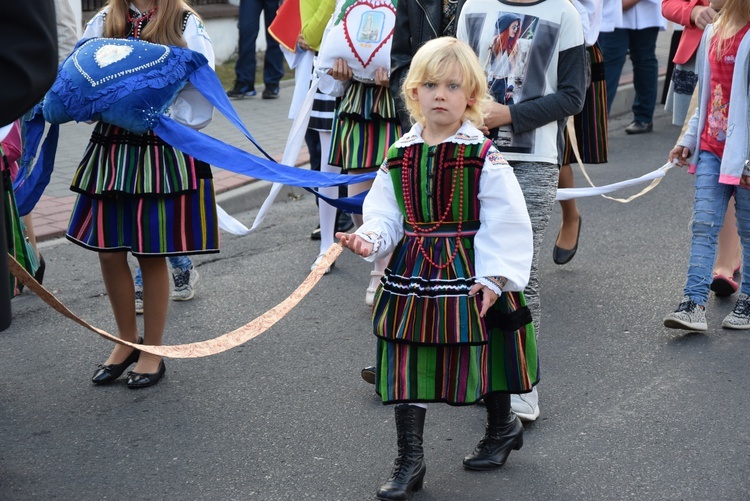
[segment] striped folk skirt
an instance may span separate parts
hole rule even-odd
[[[373,311],[373,331],[377,338],[377,370],[376,391],[386,404],[406,402],[443,402],[453,405],[473,404],[491,392],[528,393],[539,380],[539,367],[533,323],[522,292],[504,292],[483,319],[479,314],[478,297],[468,295],[474,283],[474,257],[471,239],[465,238],[454,260],[445,268],[439,269],[428,263],[419,248],[417,239],[407,237],[396,247],[376,293]],[[425,247],[435,262],[446,262],[456,244],[451,239],[425,237]]]
[[[219,252],[219,228],[210,166],[171,147],[152,133],[138,135],[108,124],[98,123],[82,160],[74,176],[71,189],[79,194],[72,212],[66,237],[74,243],[95,251],[129,251],[138,256],[169,256]]]
[[[539,382],[540,372],[533,323],[529,322],[514,330],[504,330],[501,326],[490,329],[488,342],[484,344],[426,345],[378,338],[377,345],[376,392],[382,399],[384,404],[391,404],[411,402],[442,402],[452,405],[468,405],[476,403],[490,393],[496,392],[511,393],[528,393]],[[507,312],[526,304],[521,292],[505,292],[497,301]]]
[[[608,130],[607,95],[603,57],[599,45],[587,46],[591,69],[591,82],[587,90],[582,111],[574,117],[574,126],[577,145],[583,163],[593,164],[608,163]],[[566,127],[565,132],[565,147],[561,164],[568,165],[577,163]]]
[[[331,145],[329,160],[330,165],[341,167],[343,171],[378,168],[385,159],[389,146],[401,137],[401,128],[396,111],[395,104],[390,89],[379,85],[367,84],[356,81],[350,85],[338,106],[333,125]]]

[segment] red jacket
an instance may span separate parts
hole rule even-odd
[[[673,62],[677,64],[684,64],[690,60],[696,52],[701,40],[703,31],[692,24],[690,17],[692,10],[697,6],[709,6],[709,0],[662,0],[662,15],[668,20],[684,26],[684,30],[681,36],[679,45],[674,57]]]

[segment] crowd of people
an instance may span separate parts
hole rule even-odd
[[[300,0],[300,29],[296,50],[314,53],[313,74],[299,75],[318,86],[306,137],[313,164],[328,173],[376,173],[372,183],[318,189],[328,200],[365,193],[362,213],[344,220],[334,205],[318,200],[320,253],[310,261],[314,270],[335,240],[372,263],[364,300],[371,307],[375,362],[361,372],[385,403],[394,406],[398,452],[389,477],[376,492],[379,500],[403,500],[422,487],[426,471],[423,448],[424,422],[428,403],[484,404],[488,416],[485,435],[461,463],[469,470],[499,469],[523,443],[523,423],[539,418],[540,359],[536,343],[541,331],[540,250],[558,189],[574,187],[573,162],[607,163],[609,117],[627,54],[632,61],[635,96],[627,135],[651,133],[658,89],[657,35],[668,20],[683,27],[666,100],[675,125],[687,128],[668,156],[697,175],[690,259],[683,301],[662,321],[667,328],[707,330],[705,307],[710,291],[725,296],[740,291],[733,311],[721,323],[727,329],[750,329],[750,276],[737,280],[749,251],[750,194],[737,186],[749,186],[746,102],[750,7],[744,0],[424,0]],[[70,188],[78,195],[66,237],[97,254],[120,338],[135,344],[161,345],[166,324],[168,300],[191,300],[199,275],[189,255],[219,251],[218,235],[206,230],[217,218],[210,165],[172,147],[152,132],[140,135],[104,122],[97,123]],[[214,63],[212,43],[198,14],[184,1],[112,0],[86,24],[83,37],[134,38],[193,49]],[[232,98],[255,97],[256,46],[262,12],[267,26],[262,98],[277,99],[284,71],[282,50],[268,31],[279,5],[278,0],[240,0],[239,49],[234,86],[225,92]],[[128,371],[128,388],[144,388],[158,383],[167,371],[163,358],[118,344],[91,377],[94,384],[109,384]],[[558,266],[570,262],[577,253],[583,218],[574,200],[561,202],[562,220],[551,258]],[[171,118],[198,130],[210,123],[212,108],[189,87],[181,92]],[[163,218],[186,206],[202,208],[180,212],[179,231],[165,231]],[[30,267],[41,283],[44,261],[32,245]],[[19,149],[11,135],[2,143],[5,154]],[[132,253],[139,265],[134,280],[127,260]],[[118,231],[96,221],[115,221]],[[106,179],[142,179],[112,184]],[[142,335],[135,315],[143,314]]]

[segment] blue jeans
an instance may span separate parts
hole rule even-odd
[[[279,0],[241,0],[239,7],[239,17],[238,21],[239,35],[239,52],[235,70],[237,80],[254,86],[256,69],[256,41],[260,28],[260,16],[263,11],[266,28],[265,32],[267,47],[264,60],[263,77],[265,85],[269,88],[277,88],[284,74],[283,55],[278,43],[269,33],[267,29],[274,19],[279,5]]]
[[[715,261],[719,233],[723,225],[726,210],[730,197],[734,195],[735,201],[737,224],[743,247],[743,263],[750,263],[750,189],[718,183],[721,159],[712,153],[701,151],[699,155],[695,180],[695,196],[692,225],[692,237],[688,272],[684,295],[702,306],[707,303],[710,285],[713,279],[713,269]],[[746,294],[750,293],[750,266],[744,268],[740,291]]]
[[[658,62],[655,51],[659,27],[639,29],[616,29],[612,32],[601,32],[598,39],[604,58],[608,111],[610,111],[616,94],[623,66],[628,52],[633,65],[633,83],[635,91],[635,97],[632,110],[635,121],[652,124],[658,89]]]
[[[192,267],[192,262],[189,256],[177,256],[171,257],[171,255],[168,259],[171,266],[174,269],[186,270]],[[142,287],[143,283],[141,270],[138,266],[134,280],[134,285]]]

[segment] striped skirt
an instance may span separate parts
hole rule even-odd
[[[539,382],[540,374],[533,324],[529,322],[510,332],[499,327],[491,328],[488,343],[479,345],[428,345],[395,341],[378,338],[377,345],[376,391],[385,404],[412,402],[443,402],[452,405],[467,405],[476,403],[491,392],[516,393],[527,393]],[[502,293],[498,301],[503,309],[509,311],[526,304],[521,292]]]
[[[391,144],[401,136],[401,128],[395,108],[395,103],[389,88],[355,81],[348,89],[339,104],[333,125],[329,165],[339,166],[345,171],[352,170],[378,168],[383,161]]]
[[[377,338],[377,372],[376,391],[386,403],[413,402],[444,402],[454,405],[473,404],[490,392],[526,393],[539,381],[539,368],[533,323],[522,292],[504,292],[483,319],[480,315],[478,296],[468,296],[475,281],[473,243],[471,237],[464,237],[454,260],[443,269],[430,265],[419,247],[417,238],[407,236],[395,249],[376,293],[373,311],[373,331]],[[455,238],[424,237],[424,249],[434,262],[446,263],[457,243]]]
[[[152,133],[137,135],[108,124],[98,123],[82,160],[74,176],[71,189],[79,194],[72,212],[66,237],[74,243],[95,251],[129,251],[138,256],[164,256],[219,252],[219,228],[210,166],[171,147]]]
[[[608,162],[608,131],[607,94],[605,78],[603,57],[599,45],[587,46],[587,51],[591,65],[591,82],[587,90],[582,111],[574,117],[574,126],[577,145],[583,163],[596,164]],[[565,147],[561,164],[566,165],[575,164],[577,161],[574,155],[567,128],[565,128]]]

